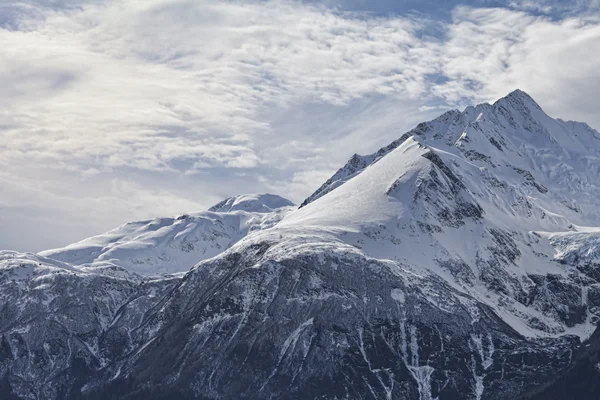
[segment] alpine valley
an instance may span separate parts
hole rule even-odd
[[[600,316],[600,134],[586,124],[550,118],[528,94],[518,90],[494,103],[449,112],[420,125],[372,155],[355,155],[299,207],[276,195],[246,195],[230,198],[203,212],[125,224],[103,235],[37,254],[0,251],[0,399],[146,399],[396,399],[403,400],[600,399],[600,331],[594,333]]]

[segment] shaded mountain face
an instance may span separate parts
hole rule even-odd
[[[188,231],[179,220],[140,223],[141,237],[133,227],[38,256],[4,252],[0,261],[0,291],[5,305],[0,327],[0,393],[24,399],[163,399],[174,398],[219,399],[511,399],[537,395],[571,371],[588,355],[581,341],[590,338],[600,316],[600,159],[600,135],[585,124],[552,119],[526,94],[518,90],[494,103],[450,112],[417,127],[374,154],[354,157],[295,211],[278,198],[257,206],[252,196],[224,200],[201,217],[242,213],[258,220],[258,229],[247,228],[185,273],[152,277],[141,274],[156,258],[164,265],[156,272],[172,272],[168,256],[149,257]]]
[[[536,388],[522,397],[523,400],[562,400],[567,399],[590,400],[595,400],[599,398],[600,394],[600,330],[597,329],[588,341],[585,342],[573,356],[573,360],[568,367],[557,377]]]

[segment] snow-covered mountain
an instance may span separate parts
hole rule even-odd
[[[584,124],[549,118],[527,94],[517,90],[497,102],[448,112],[436,119],[422,124],[372,155],[355,156],[296,210],[286,200],[272,196],[244,196],[225,200],[204,213],[125,225],[103,235],[39,255],[0,252],[0,292],[4,306],[0,321],[0,393],[22,399],[186,398],[207,399],[514,399],[541,393],[549,381],[560,382],[562,372],[576,367],[600,315],[600,134]],[[188,272],[156,277],[159,272]]]
[[[187,271],[198,262],[215,256],[227,249],[250,232],[271,227],[275,224],[288,212],[294,208],[293,202],[273,194],[252,194],[231,197],[210,208],[206,211],[165,218],[127,223],[104,234],[86,239],[63,248],[43,251],[40,255],[72,264],[96,265],[108,262],[148,276]]]
[[[553,275],[565,282],[586,280],[580,274],[563,265],[598,261],[600,226],[600,180],[600,134],[584,124],[551,119],[525,92],[516,91],[492,105],[486,104],[468,108],[463,112],[451,111],[428,123],[421,124],[397,141],[369,156],[355,156],[324,185],[304,202],[300,210],[291,214],[278,225],[277,231],[288,229],[329,236],[334,240],[357,248],[367,256],[409,265],[419,274],[433,274],[444,279],[447,283],[489,305],[520,333],[529,336],[571,333],[587,338],[594,328],[597,316],[580,314],[576,309],[585,305],[584,293],[573,293],[579,300],[571,305],[570,311],[552,308],[550,299],[532,298],[538,276]],[[599,290],[593,283],[589,289]]]

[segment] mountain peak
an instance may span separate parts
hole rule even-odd
[[[576,122],[567,122],[553,118],[546,114],[530,95],[520,89],[516,89],[492,104],[486,103],[468,107],[463,111],[451,110],[430,121],[421,123],[398,139],[373,154],[363,156],[355,155],[314,193],[303,202],[302,207],[329,193],[376,163],[411,137],[422,144],[455,154],[458,158],[477,165],[481,168],[495,168],[499,165],[512,165],[526,171],[530,166],[527,160],[540,159],[539,163],[544,163],[543,179],[560,180],[562,185],[571,186],[581,177],[572,176],[573,181],[564,177],[576,173],[560,174],[547,172],[556,169],[547,161],[552,159],[555,163],[560,164],[567,160],[574,160],[582,155],[590,156],[600,149],[597,132],[585,124]],[[592,180],[592,176],[586,174],[585,181]],[[583,161],[586,171],[591,170],[587,164]],[[578,167],[572,171],[579,171]]]
[[[284,207],[295,206],[292,202],[284,198],[277,195],[265,193],[258,193],[256,194],[246,194],[233,196],[222,201],[209,208],[208,211],[215,212],[229,212],[236,211],[259,212],[269,212]]]
[[[528,94],[524,91],[520,89],[516,89],[508,94],[495,102],[494,105],[499,105],[505,102],[515,105],[517,104],[535,108],[536,109],[541,110],[541,108],[537,102]]]

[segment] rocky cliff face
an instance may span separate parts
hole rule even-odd
[[[3,252],[0,266],[3,313],[0,322],[0,393],[20,399],[169,399],[510,399],[537,396],[564,381],[581,367],[594,374],[595,328],[600,311],[600,209],[599,204],[600,134],[583,124],[552,119],[525,93],[517,91],[495,103],[449,112],[416,128],[371,156],[355,156],[297,210],[284,209],[285,201],[257,208],[242,199],[226,200],[207,213],[262,213],[260,229],[248,229],[185,273],[157,277],[137,274],[128,261],[137,258],[134,247],[121,244],[131,252],[129,257],[96,258],[81,265],[67,264],[48,257],[70,260],[60,250],[41,256]]]
[[[600,329],[597,329],[588,341],[584,343],[574,355],[572,361],[567,368],[564,369],[558,377],[554,377],[521,397],[524,400],[558,400],[574,398],[584,400],[591,400],[598,399],[600,392]]]

